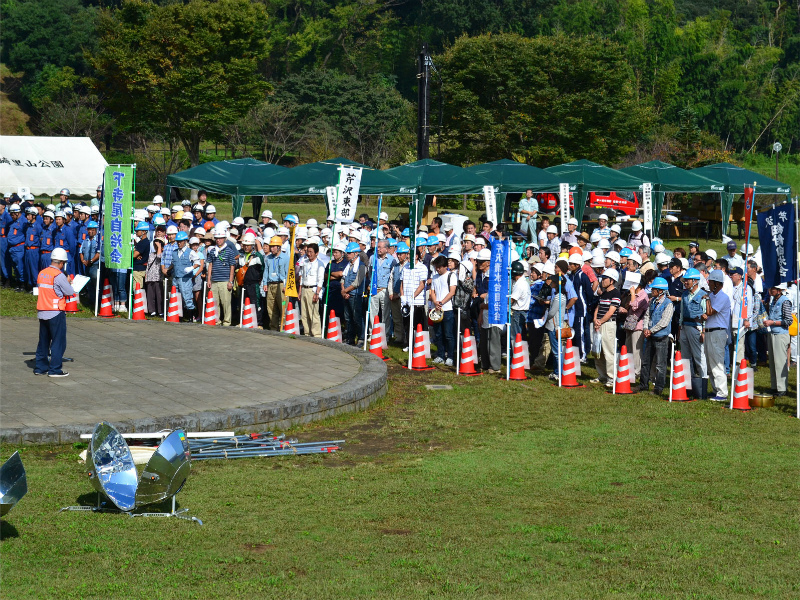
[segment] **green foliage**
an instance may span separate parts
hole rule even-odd
[[[3,3],[2,43],[0,58],[13,71],[24,71],[27,81],[34,79],[40,71],[48,65],[72,67],[79,74],[85,73],[88,67],[83,52],[92,50],[95,46],[95,35],[97,28],[95,8],[85,8],[80,0],[16,0]]]
[[[98,50],[90,60],[96,71],[95,88],[107,95],[107,104],[120,115],[120,125],[135,131],[151,130],[180,139],[193,165],[198,164],[200,142],[204,139],[220,139],[224,129],[238,121],[263,95],[269,87],[259,69],[268,52],[270,20],[263,6],[243,0],[221,0],[217,2],[194,0],[185,4],[154,5],[142,0],[128,0],[116,11],[106,10],[101,13],[101,36]]]
[[[576,38],[563,35],[532,38],[524,38],[515,34],[501,34],[459,39],[439,60],[446,91],[444,145],[444,159],[460,163],[471,163],[517,156],[534,165],[546,166],[584,157],[599,162],[614,162],[632,149],[634,143],[647,128],[651,113],[636,100],[629,70],[618,45],[596,38]]]

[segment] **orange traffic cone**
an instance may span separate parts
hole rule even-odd
[[[688,383],[685,375],[683,362],[680,351],[676,351],[674,359],[674,365],[671,384],[671,396],[670,401],[675,402],[689,402],[693,400],[687,396]]]
[[[459,375],[472,376],[482,375],[482,373],[475,370],[475,366],[477,353],[476,353],[474,337],[471,334],[469,329],[465,329],[460,362]]]
[[[98,315],[105,318],[112,318],[114,315],[112,305],[112,289],[110,284],[107,279],[105,279],[101,297]]]
[[[180,306],[177,292],[175,286],[172,286],[169,301],[167,317],[167,322],[174,322],[176,323],[180,321]]]
[[[369,346],[371,351],[369,352],[386,362],[390,359],[383,355],[383,325],[380,321],[379,316],[375,316]]]
[[[244,308],[241,323],[241,328],[245,328],[250,329],[256,328],[256,324],[257,318],[256,314],[255,305],[251,304],[250,299],[245,297],[245,301]]]
[[[205,313],[203,319],[203,325],[214,326],[217,324],[216,306],[215,305],[214,296],[209,288],[207,295],[205,310]]]
[[[572,339],[567,339],[566,344],[561,381],[561,387],[586,387],[582,384],[578,383],[577,379],[578,349],[572,345]],[[555,385],[558,385],[557,381]]]
[[[295,335],[300,335],[299,325],[296,312],[294,308],[294,305],[290,300],[287,305],[285,324],[284,332]]]
[[[511,368],[509,376],[509,380],[525,380],[530,379],[525,375],[524,366],[524,352],[520,333],[517,333],[513,349],[511,364]]]
[[[66,297],[66,302],[65,313],[77,313],[78,309],[77,296],[74,295]]]
[[[330,341],[341,343],[342,341],[341,329],[338,317],[336,317],[334,310],[330,310],[330,315],[328,320],[327,339]]]
[[[133,305],[132,320],[146,320],[144,305],[144,300],[140,286],[140,285],[137,281],[135,289]]]
[[[422,324],[417,324],[412,352],[412,363],[411,370],[422,371],[433,370],[434,368],[427,365],[426,358],[426,346],[422,330]],[[407,368],[405,364],[403,368]]]
[[[633,394],[630,383],[632,373],[627,348],[624,344],[621,348],[616,384],[613,393],[618,394]]]
[[[734,410],[747,411],[751,410],[748,397],[748,384],[746,371],[747,367],[747,361],[742,358],[738,372],[734,390],[732,407]]]

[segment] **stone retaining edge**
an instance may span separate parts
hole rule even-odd
[[[360,370],[355,377],[331,388],[282,400],[239,408],[216,411],[197,412],[154,419],[135,419],[111,423],[122,433],[139,433],[154,432],[164,429],[183,428],[188,431],[235,430],[254,428],[285,430],[294,425],[305,424],[340,414],[364,409],[386,394],[388,370],[384,362],[372,354],[355,347],[322,339],[257,329],[226,328],[246,334],[268,335],[292,338],[299,341],[327,346],[349,354],[359,362]],[[62,444],[82,441],[79,435],[93,432],[96,423],[39,428],[12,428],[0,429],[0,442],[19,445],[32,444]],[[203,327],[203,325],[183,323],[179,324],[147,320],[137,323],[137,327],[149,322],[158,326]],[[99,318],[91,320],[105,321]]]

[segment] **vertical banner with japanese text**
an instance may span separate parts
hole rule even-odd
[[[410,268],[413,269],[415,264],[416,256],[416,243],[417,231],[421,219],[422,211],[422,205],[424,202],[424,195],[414,195],[409,205],[409,237],[410,255],[409,253]]]
[[[510,257],[509,240],[493,240],[491,244],[491,260],[489,274],[489,285],[487,302],[488,306],[488,316],[489,324],[506,324],[508,317],[509,273],[509,261]]]
[[[492,186],[484,186],[483,191],[486,207],[486,214],[487,220],[491,222],[494,227],[496,227],[498,223],[497,214],[497,205],[494,187]]]
[[[652,211],[652,183],[647,182],[642,185],[642,192],[643,228],[646,235],[648,235],[651,240],[653,236],[653,229],[654,217]]]
[[[744,187],[744,216],[745,228],[744,235],[745,243],[749,243],[753,212],[754,210],[754,187]]]
[[[135,196],[135,165],[111,165],[106,167],[104,174],[104,204],[103,208],[104,230],[104,258],[106,267],[116,269],[130,269],[132,264],[132,219]]]
[[[338,194],[336,202],[336,212],[335,219],[337,223],[352,223],[356,215],[358,198],[362,173],[362,168],[347,166],[340,167],[340,179],[338,187]]]
[[[335,220],[335,209],[337,197],[337,186],[329,186],[325,188],[326,192],[325,197],[326,202],[327,214],[328,218],[333,217]]]
[[[295,237],[296,227],[292,225],[291,229],[289,259],[288,272],[285,287],[285,294],[289,297],[297,298],[299,296],[297,287],[295,257]]]
[[[797,279],[796,226],[794,209],[793,204],[787,203],[757,214],[758,232],[761,243],[762,262],[764,275],[764,289]]]
[[[569,208],[569,183],[560,183],[559,186],[560,213],[561,221],[561,231],[562,235],[568,232],[568,221],[570,217]]]

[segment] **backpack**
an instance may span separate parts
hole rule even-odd
[[[453,299],[453,305],[458,309],[466,309],[469,305],[472,298],[472,293],[474,289],[474,282],[470,273],[467,270],[467,276],[463,281],[457,278],[456,290]]]

